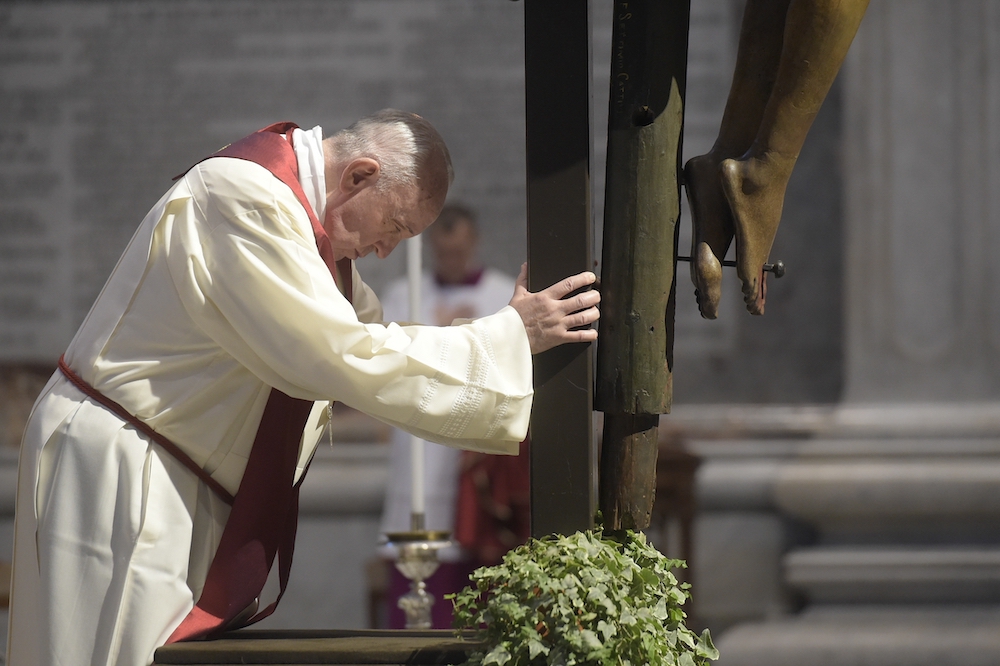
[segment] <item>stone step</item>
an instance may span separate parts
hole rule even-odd
[[[1000,603],[1000,547],[855,547],[841,546],[801,548],[786,553],[782,559],[785,584],[802,593],[810,603]]]
[[[697,472],[697,493],[700,510],[756,510],[777,512],[815,530],[819,543],[987,543],[1000,545],[1000,438],[939,439],[906,437],[893,439],[858,439],[694,441],[688,447],[703,460]]]
[[[661,417],[661,428],[672,435],[686,439],[719,439],[796,437],[804,439],[818,438],[897,437],[941,438],[996,437],[1000,434],[1000,401],[952,403],[930,402],[879,403],[875,402],[813,405],[713,404],[678,404],[673,407],[670,414]]]
[[[911,458],[852,460],[798,460],[784,464],[778,473],[773,490],[778,511],[813,528],[820,543],[986,543],[997,544],[1000,534],[1000,457],[969,457],[958,458]]]
[[[786,462],[778,472],[774,487],[775,501],[779,509],[789,515],[820,526],[845,520],[919,517],[949,519],[959,516],[993,519],[1000,517],[1000,456],[974,456],[947,458],[929,457],[888,457],[881,459],[803,459]]]
[[[1000,605],[903,607],[881,606],[817,606],[795,616],[737,625],[717,636],[715,641],[721,655],[715,666],[996,666],[1000,663]]]

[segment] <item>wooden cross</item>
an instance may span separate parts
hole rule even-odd
[[[680,168],[690,0],[616,0],[614,7],[608,157],[596,403],[592,394],[593,366],[589,345],[567,345],[535,357],[535,399],[531,424],[532,536],[591,529],[597,504],[595,451],[592,422],[594,408],[606,413],[600,471],[600,505],[607,529],[647,528],[653,503],[659,415],[670,411],[677,225],[680,211]],[[529,289],[541,289],[563,277],[593,268],[590,172],[592,160],[590,14],[586,0],[525,0],[525,46]]]

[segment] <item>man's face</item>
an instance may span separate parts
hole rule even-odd
[[[380,258],[386,258],[402,240],[412,237],[426,229],[436,217],[441,207],[433,199],[427,197],[415,187],[386,191],[371,187],[363,190],[338,207],[328,209],[324,226],[327,230],[336,259],[357,259],[373,252]]]
[[[469,222],[462,220],[449,229],[433,227],[430,232],[430,243],[435,261],[435,270],[442,279],[450,283],[457,283],[462,281],[473,268],[477,243],[477,235],[473,227]]]

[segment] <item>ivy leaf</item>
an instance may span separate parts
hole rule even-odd
[[[615,626],[603,620],[600,620],[597,625],[597,630],[604,636],[604,640],[607,641],[613,637],[617,632]]]
[[[588,629],[583,629],[581,633],[583,639],[583,643],[585,646],[595,650],[603,647],[603,644],[594,632]]]
[[[529,658],[533,660],[536,657],[541,654],[548,654],[550,649],[538,640],[529,640],[527,643],[529,654]]]
[[[638,573],[643,583],[644,583],[648,586],[654,587],[658,586],[660,579],[651,569],[640,569]]]
[[[657,600],[656,604],[653,609],[652,613],[655,618],[662,621],[667,619],[668,613],[665,599],[661,598]]]
[[[497,666],[503,666],[512,658],[506,647],[502,643],[493,648],[486,656],[482,662],[484,666],[488,666],[490,664],[497,664]]]
[[[699,656],[714,660],[719,659],[719,652],[713,643],[710,635],[708,629],[705,629],[700,637],[696,646],[696,650]]]

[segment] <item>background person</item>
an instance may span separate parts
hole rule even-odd
[[[436,602],[432,608],[432,627],[451,628],[451,603],[442,596],[465,588],[472,570],[485,564],[493,564],[510,548],[528,539],[528,497],[529,491],[527,445],[523,442],[518,457],[496,457],[426,442],[424,449],[425,524],[428,530],[450,532],[457,544],[440,552],[441,566],[426,583]],[[431,270],[423,271],[419,322],[445,326],[457,320],[475,318],[497,312],[505,306],[514,287],[514,279],[497,270],[482,266],[478,259],[479,233],[475,212],[462,204],[447,204],[426,235],[432,258]],[[402,430],[393,431],[389,478],[381,524],[382,534],[411,530],[411,436]],[[385,611],[388,628],[405,628],[405,615],[396,603],[409,589],[409,582],[389,561]],[[408,280],[404,277],[389,283],[382,300],[386,321],[410,320]],[[390,560],[394,554],[387,548],[384,553]]]

